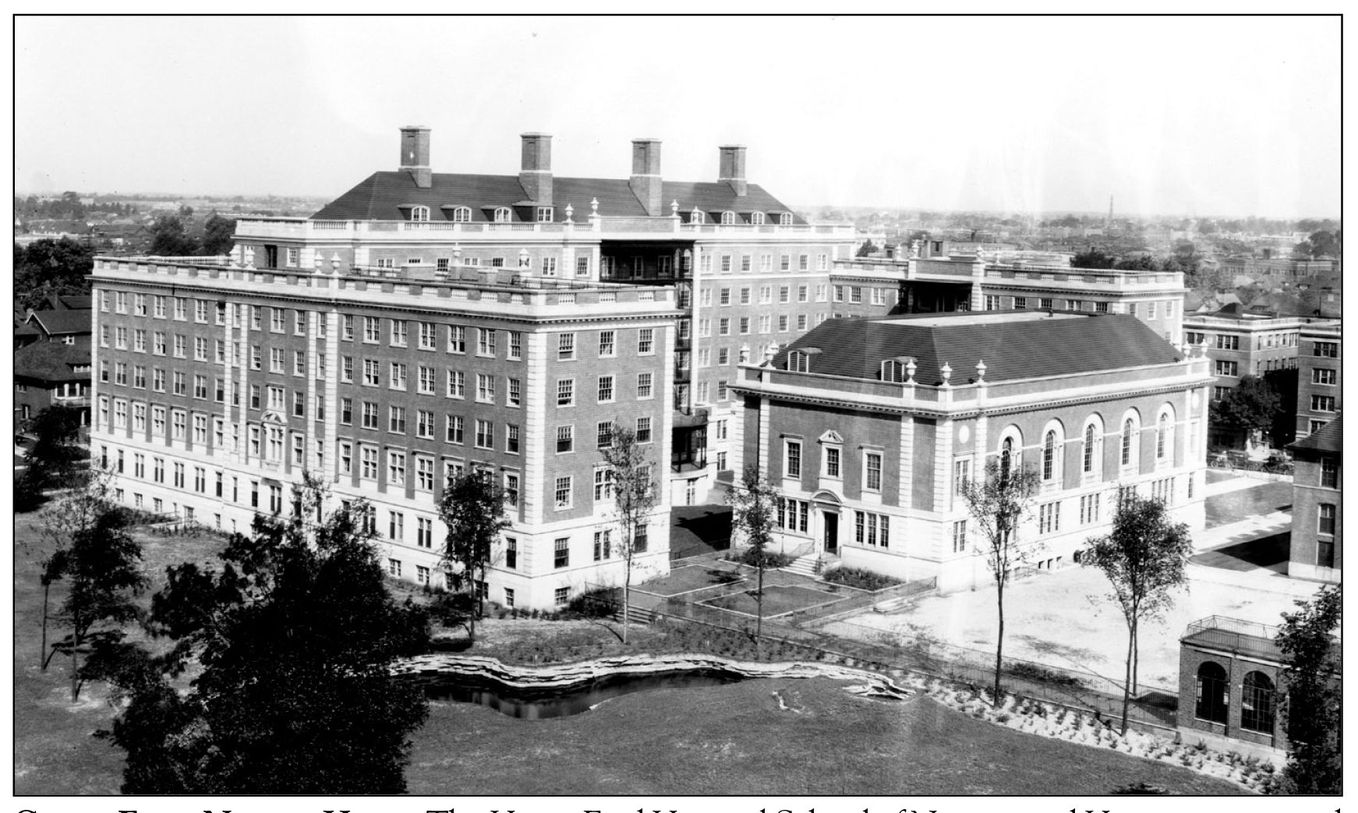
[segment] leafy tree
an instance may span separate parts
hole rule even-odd
[[[608,468],[614,498],[614,515],[620,532],[613,544],[623,562],[624,572],[622,620],[622,641],[626,644],[630,609],[630,587],[636,555],[645,551],[638,546],[637,530],[645,525],[655,507],[657,495],[647,446],[639,442],[634,431],[614,421],[610,430],[609,445],[599,451]]]
[[[81,411],[77,408],[59,404],[54,404],[41,410],[28,422],[27,431],[36,438],[27,456],[29,469],[34,474],[39,487],[48,487],[55,483],[65,483],[87,457],[89,451],[78,444],[81,422]]]
[[[417,685],[391,673],[393,660],[422,651],[428,640],[427,615],[408,600],[400,605],[388,594],[377,552],[364,528],[367,506],[362,502],[341,508],[314,524],[300,512],[286,522],[258,516],[251,537],[235,534],[222,555],[222,571],[190,564],[167,568],[167,586],[153,597],[150,630],[175,642],[166,654],[154,656],[139,645],[114,640],[95,651],[90,670],[113,682],[128,702],[105,736],[128,753],[122,792],[132,794],[343,794],[404,792],[410,733],[423,722],[428,710]],[[188,692],[180,693],[170,681],[194,661],[203,666]]]
[[[1158,266],[1150,256],[1142,254],[1128,259],[1120,259],[1114,263],[1113,268],[1121,270],[1137,270],[1152,271],[1159,270]]]
[[[855,257],[860,258],[871,256],[876,249],[871,241],[865,241],[855,253]]]
[[[14,259],[15,305],[24,310],[45,308],[48,297],[55,295],[82,295],[90,293],[90,285],[86,277],[93,269],[93,248],[83,243],[64,237],[59,240],[46,239],[33,242],[26,247],[14,245]]]
[[[1281,407],[1281,398],[1263,378],[1246,374],[1235,388],[1229,390],[1225,396],[1209,405],[1209,419],[1211,423],[1247,432],[1270,430]]]
[[[1333,632],[1339,627],[1342,615],[1342,592],[1339,584],[1322,588],[1310,602],[1298,601],[1298,611],[1283,614],[1283,624],[1276,639],[1284,659],[1283,683],[1287,689],[1281,703],[1289,746],[1280,788],[1283,792],[1298,794],[1337,794],[1342,792],[1342,690],[1338,673],[1339,651]]]
[[[461,564],[469,587],[473,592],[476,607],[470,615],[469,638],[475,641],[475,621],[482,614],[483,604],[479,585],[484,582],[486,569],[491,560],[494,545],[500,534],[510,523],[504,512],[505,493],[490,474],[477,470],[470,470],[453,478],[446,486],[439,505],[439,513],[448,530],[443,553],[444,562]]]
[[[172,256],[179,257],[195,255],[199,252],[199,242],[187,234],[182,220],[178,216],[166,214],[158,217],[151,227],[151,242],[148,254],[159,256]]]
[[[1004,589],[1008,584],[1013,568],[1026,560],[1026,551],[1019,546],[1017,528],[1029,509],[1038,484],[1038,476],[1035,471],[1014,465],[1001,465],[992,460],[987,462],[983,479],[966,481],[961,492],[970,514],[981,531],[984,541],[983,551],[997,588],[997,635],[993,703],[997,705],[1000,701],[1003,638],[1004,632]]]
[[[1080,564],[1099,568],[1108,579],[1128,629],[1128,644],[1121,727],[1125,735],[1127,729],[1130,699],[1136,688],[1136,668],[1139,652],[1138,632],[1141,620],[1156,617],[1171,605],[1174,591],[1186,584],[1186,562],[1192,551],[1192,541],[1186,524],[1172,522],[1162,501],[1132,495],[1119,502],[1110,535],[1091,540]]]
[[[236,221],[219,215],[214,211],[205,222],[201,248],[201,252],[205,255],[215,256],[228,253],[233,246]]]
[[[1071,265],[1076,268],[1099,269],[1113,268],[1116,260],[1114,256],[1092,248],[1087,251],[1075,254]]]
[[[140,611],[133,598],[144,589],[145,580],[140,571],[141,547],[128,531],[129,519],[123,510],[107,502],[93,504],[88,524],[74,528],[69,539],[69,546],[55,554],[44,569],[43,578],[48,582],[63,577],[69,587],[56,619],[70,629],[69,635],[54,646],[71,657],[71,701],[75,702],[88,675],[80,669],[80,655],[85,648],[122,635],[120,627],[140,617]]]
[[[778,491],[772,482],[761,476],[757,465],[752,463],[745,466],[740,486],[729,490],[727,496],[728,503],[733,507],[732,518],[733,529],[742,535],[751,552],[758,571],[758,585],[756,594],[757,612],[756,636],[762,634],[762,606],[764,573],[767,562],[767,549],[773,538],[774,519],[778,496]]]

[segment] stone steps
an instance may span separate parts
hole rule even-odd
[[[819,556],[815,553],[811,553],[794,559],[789,565],[780,569],[785,571],[813,578],[818,576],[818,571]]]

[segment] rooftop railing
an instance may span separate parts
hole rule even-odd
[[[249,217],[237,220],[236,233],[237,237],[338,237],[368,234],[434,235],[500,233],[530,234],[535,233],[561,234],[579,231],[631,233],[817,235],[851,236],[855,233],[854,226],[845,224],[800,224],[794,225],[689,223],[681,216],[664,216],[656,217],[583,215],[568,221],[542,222],[478,222],[363,220],[321,220],[305,218]]]

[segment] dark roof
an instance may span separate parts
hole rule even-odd
[[[14,331],[15,337],[26,336],[40,336],[44,334],[39,329],[28,323],[24,323],[24,324],[17,326]]]
[[[30,321],[36,321],[44,332],[48,335],[79,334],[89,334],[92,330],[92,311],[88,309],[82,310],[75,310],[52,310],[34,311],[30,316]]]
[[[54,307],[58,309],[83,310],[91,310],[93,305],[93,299],[92,295],[59,295],[55,297]]]
[[[1181,353],[1138,318],[1123,314],[1050,314],[1039,311],[1007,311],[828,320],[776,354],[773,365],[784,369],[788,352],[801,348],[819,348],[821,352],[810,357],[809,372],[879,380],[882,360],[913,356],[917,365],[915,381],[926,386],[942,383],[941,367],[946,363],[952,367],[952,384],[963,384],[975,378],[977,361],[985,361],[987,381],[1013,380],[1171,363],[1181,360]]]
[[[75,373],[72,369],[75,365],[91,365],[89,350],[79,350],[74,346],[61,343],[41,342],[14,350],[14,376],[52,383],[69,381],[90,380],[90,372]]]
[[[1342,415],[1338,415],[1332,420],[1328,422],[1318,431],[1309,435],[1305,438],[1292,444],[1289,448],[1299,451],[1332,452],[1337,453],[1341,451],[1342,441]]]
[[[517,175],[433,174],[430,188],[419,188],[407,171],[376,172],[314,214],[311,219],[342,220],[407,220],[410,205],[428,206],[432,221],[452,221],[454,208],[464,206],[471,209],[471,222],[491,222],[495,207],[531,207]],[[685,220],[695,207],[709,215],[710,220],[717,221],[723,211],[742,213],[741,222],[748,222],[748,212],[792,213],[791,209],[755,184],[748,184],[746,196],[737,196],[727,182],[698,183],[663,182],[662,214],[669,215],[671,202],[676,201]],[[573,205],[573,220],[585,223],[591,211],[591,201],[598,199],[600,216],[645,216],[645,210],[626,180],[608,179],[552,177],[555,221],[564,221],[566,204]],[[513,221],[534,221],[535,213],[524,208],[513,211]],[[793,213],[795,223],[805,223]]]

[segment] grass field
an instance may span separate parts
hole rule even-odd
[[[647,691],[614,698],[585,714],[545,721],[517,720],[476,705],[434,703],[429,720],[416,737],[407,774],[410,792],[418,794],[948,794],[1103,794],[1141,780],[1176,793],[1227,794],[1242,792],[1233,785],[1178,768],[1104,750],[1031,735],[983,722],[922,697],[896,704],[850,696],[835,680],[754,680],[725,686]],[[780,696],[789,710],[779,709]]]
[[[766,585],[763,591],[763,614],[767,618],[841,600],[846,596],[795,586],[778,586],[770,587]],[[704,604],[753,616],[760,611],[753,591],[743,591],[702,601]]]

